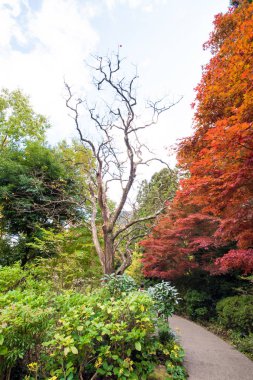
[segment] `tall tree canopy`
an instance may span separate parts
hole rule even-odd
[[[19,147],[29,141],[43,141],[45,136],[45,131],[49,126],[45,117],[34,112],[29,102],[29,100],[20,90],[10,91],[4,88],[0,93],[0,152],[6,147]]]
[[[253,75],[253,4],[245,0],[237,7],[232,8],[225,14],[219,14],[215,17],[214,30],[204,48],[210,48],[213,56],[208,64],[204,67],[201,81],[196,88],[196,110],[194,120],[194,135],[181,141],[178,153],[179,164],[183,170],[189,173],[189,177],[181,181],[180,189],[165,218],[163,218],[155,229],[152,236],[143,243],[146,248],[145,268],[146,274],[167,277],[180,275],[195,267],[201,266],[215,273],[237,270],[249,274],[253,269],[253,124],[253,89],[252,85]],[[174,273],[169,272],[175,267]]]
[[[88,150],[76,143],[71,146],[63,143],[54,149],[46,145],[44,133],[48,125],[45,118],[34,113],[27,98],[19,91],[9,92],[5,89],[0,96],[1,117],[0,130],[1,151],[0,160],[0,218],[1,248],[2,262],[10,262],[14,259],[22,259],[23,264],[30,258],[34,257],[35,253],[29,246],[33,240],[38,234],[41,228],[52,228],[59,230],[68,224],[72,224],[78,220],[83,219],[85,211],[85,177],[82,170],[90,163]],[[6,253],[11,255],[16,245],[20,248],[13,257],[6,257]],[[78,164],[81,159],[82,167]]]

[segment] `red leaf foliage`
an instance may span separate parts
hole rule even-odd
[[[167,213],[158,223],[152,234],[141,244],[145,247],[144,266],[144,273],[148,276],[167,278],[174,278],[186,273],[197,267],[207,268],[212,272],[224,272],[235,269],[247,274],[252,272],[253,248],[253,4],[246,0],[242,0],[240,7],[231,9],[225,14],[216,15],[214,22],[214,30],[204,47],[211,49],[213,56],[203,70],[202,78],[196,90],[194,125],[194,134],[180,143],[178,153],[178,161],[182,170],[189,173],[189,177],[181,181],[180,188],[172,204],[168,208]]]
[[[246,250],[231,250],[221,258],[217,259],[216,259],[214,268],[213,269],[213,273],[225,273],[229,270],[233,269],[234,270],[238,270],[242,271],[245,275],[252,273],[253,269],[253,249],[250,249]]]

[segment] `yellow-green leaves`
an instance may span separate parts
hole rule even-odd
[[[101,378],[109,378],[134,380],[145,379],[151,373],[159,355],[167,360],[175,362],[181,360],[181,354],[174,342],[169,344],[161,342],[159,334],[155,334],[156,330],[156,316],[152,299],[146,292],[140,292],[136,291],[125,293],[124,297],[111,297],[110,293],[104,288],[87,295],[73,290],[56,292],[50,288],[50,283],[45,284],[27,278],[21,289],[16,289],[0,294],[0,306],[3,310],[0,315],[0,355],[4,357],[3,365],[0,360],[0,372],[6,370],[6,365],[22,365],[27,366],[27,359],[30,364],[34,361],[34,353],[39,364],[38,371],[38,377],[76,379],[81,370],[83,378],[90,378],[96,373]]]
[[[78,351],[76,347],[75,346],[71,346],[70,348],[72,353],[76,355],[78,354]]]
[[[49,127],[45,117],[35,113],[32,109],[28,99],[20,90],[10,91],[3,89],[0,94],[0,150],[10,147],[17,146],[21,143],[25,143],[28,141],[44,141],[45,130]]]

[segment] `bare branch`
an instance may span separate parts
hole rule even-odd
[[[168,163],[167,163],[161,159],[155,157],[153,158],[152,158],[142,162],[139,162],[138,165],[149,165],[150,162],[157,161],[165,165],[170,171],[171,173],[172,171]]]
[[[77,100],[76,103],[75,107],[71,106],[70,103],[73,97],[70,86],[65,82],[65,88],[67,89],[69,96],[66,100],[66,106],[74,113],[74,117],[73,118],[75,122],[76,128],[79,134],[80,140],[85,143],[91,148],[94,155],[96,155],[96,150],[94,144],[89,140],[83,137],[83,135],[79,126],[79,119],[78,106],[84,102],[80,99]]]
[[[144,233],[136,227],[138,223],[142,224],[155,219],[159,215],[163,208],[146,217],[138,218],[131,220],[126,220],[118,227],[117,223],[129,198],[130,191],[136,179],[136,173],[138,165],[149,165],[153,160],[168,165],[158,158],[143,159],[144,148],[150,153],[149,148],[141,142],[138,136],[139,131],[157,123],[160,115],[167,111],[181,100],[169,104],[164,103],[164,98],[154,102],[148,101],[148,107],[151,111],[151,121],[139,125],[136,113],[137,100],[136,93],[136,81],[138,77],[137,70],[128,80],[127,75],[122,75],[122,60],[117,52],[112,58],[108,57],[93,56],[95,63],[91,68],[95,74],[93,81],[97,90],[103,95],[97,99],[97,103],[93,106],[88,106],[87,100],[78,99],[74,101],[70,86],[65,83],[68,94],[66,105],[70,110],[81,141],[91,149],[96,168],[89,181],[90,187],[90,199],[92,206],[92,213],[91,222],[94,244],[105,273],[110,273],[114,271],[114,256],[124,239],[126,244],[122,256],[122,263],[116,272],[121,273],[128,266],[131,261],[130,244]],[[86,107],[86,112],[95,129],[96,135],[93,140],[84,136],[79,125],[79,106],[84,103]],[[112,182],[118,182],[121,187],[120,199],[114,210],[110,211],[108,193]],[[103,224],[99,231],[103,234],[103,245],[100,244],[98,237],[97,209],[101,210]],[[111,104],[107,104],[108,94],[114,99]],[[102,103],[103,115],[99,112]],[[118,138],[120,148],[116,149]]]
[[[150,220],[154,219],[163,211],[165,206],[162,207],[162,208],[157,211],[153,214],[146,217],[140,218],[133,220],[117,231],[116,232],[113,237],[114,239],[114,240],[122,233],[128,229],[135,224]]]

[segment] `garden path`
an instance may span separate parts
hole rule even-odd
[[[189,380],[253,380],[253,362],[244,355],[239,352],[230,345],[204,328],[188,320],[177,316],[173,316],[168,320],[172,329],[179,337],[182,345],[186,352],[185,363],[186,368],[189,374]]]

